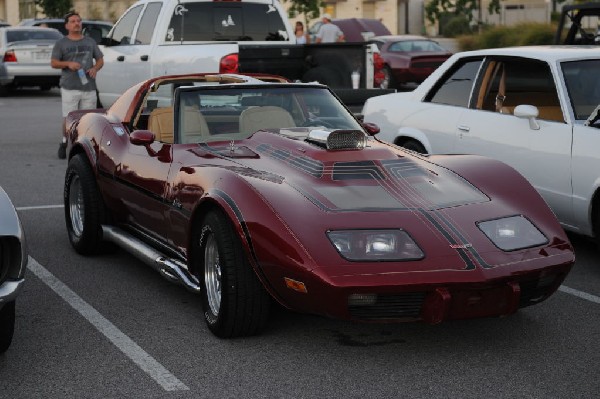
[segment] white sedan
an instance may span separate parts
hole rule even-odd
[[[462,153],[483,155],[498,159],[514,167],[530,181],[554,211],[565,229],[600,239],[600,122],[596,123],[599,116],[600,94],[600,48],[591,46],[537,46],[481,50],[455,54],[412,92],[390,94],[369,99],[363,109],[364,121],[377,124],[380,128],[379,138],[422,153]]]

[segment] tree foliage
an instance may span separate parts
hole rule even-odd
[[[481,3],[481,0],[432,0],[426,5],[425,10],[427,19],[432,23],[439,21],[441,16],[449,14],[454,15],[461,15],[465,17],[470,21],[472,21]],[[500,0],[491,0],[488,5],[488,10],[490,14],[499,13],[500,9]]]
[[[290,18],[294,18],[302,14],[304,15],[305,24],[307,24],[309,20],[311,20],[319,17],[321,7],[325,6],[322,0],[284,0],[285,2],[289,2],[291,5],[288,10],[288,14]]]
[[[61,18],[68,13],[72,9],[73,5],[72,0],[35,0],[35,4],[40,7],[45,15],[50,18]]]

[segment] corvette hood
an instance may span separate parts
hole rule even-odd
[[[380,211],[422,209],[429,210],[438,209],[488,201],[488,197],[464,179],[453,172],[417,157],[406,156],[374,141],[366,149],[350,151],[330,151],[302,142],[296,141],[275,138],[258,144],[251,149],[258,154],[259,158],[246,163],[254,169],[280,176],[284,183],[307,198],[321,209],[328,211]]]

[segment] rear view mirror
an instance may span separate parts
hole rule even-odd
[[[380,129],[378,125],[374,123],[367,122],[363,122],[362,125],[366,131],[370,136],[372,136],[380,132]]]
[[[514,116],[521,118],[528,119],[531,130],[539,130],[540,127],[536,119],[539,115],[539,111],[537,107],[530,105],[518,105],[513,112]]]

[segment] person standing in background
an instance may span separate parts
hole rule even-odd
[[[95,40],[82,34],[82,19],[77,12],[72,11],[67,14],[64,19],[67,35],[55,43],[51,57],[51,67],[62,70],[60,82],[62,104],[63,128],[64,133],[66,117],[70,111],[82,109],[95,109],[97,102],[95,79],[98,72],[103,67],[103,55]],[[63,134],[59,147],[58,157],[62,159],[66,158],[66,138]]]
[[[331,23],[331,15],[327,13],[322,15],[322,24],[316,36],[316,43],[331,43],[340,42],[344,41],[344,37],[343,33],[337,25]]]
[[[305,32],[303,23],[301,21],[297,21],[295,27],[296,44],[305,44],[309,42],[309,40],[308,36]]]

